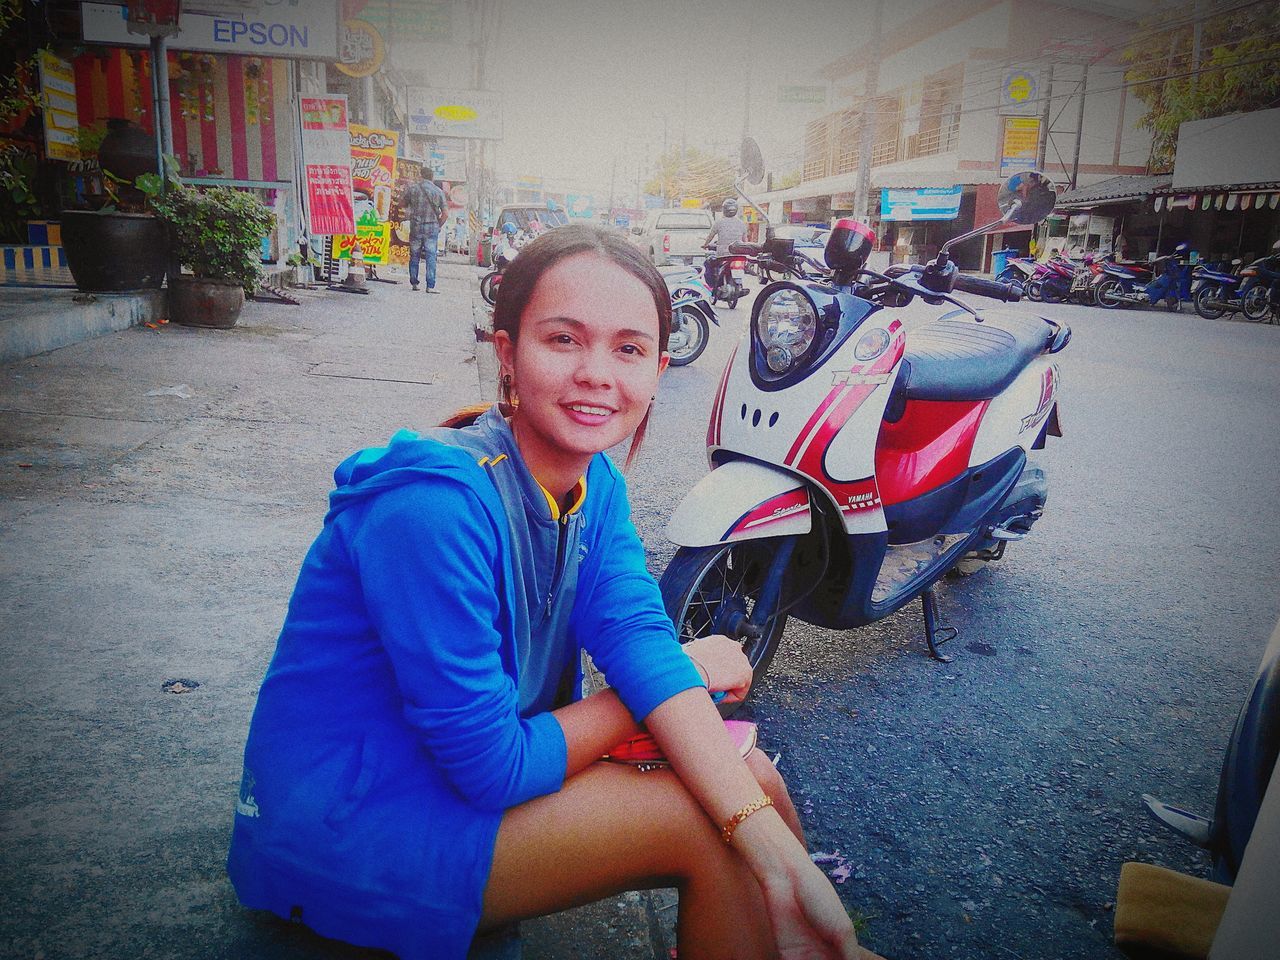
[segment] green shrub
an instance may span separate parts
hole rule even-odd
[[[274,214],[252,194],[230,187],[218,186],[199,189],[170,183],[164,193],[151,197],[151,207],[169,226],[176,255],[181,264],[203,279],[220,279],[239,282],[250,296],[255,290],[260,278],[260,261],[261,239],[269,233],[274,223]]]

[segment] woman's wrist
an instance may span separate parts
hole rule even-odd
[[[686,654],[692,662],[700,676],[705,686],[710,689],[710,675],[708,670],[697,657],[690,653]]]

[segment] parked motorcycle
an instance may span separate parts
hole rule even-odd
[[[712,304],[719,300],[724,301],[730,309],[735,309],[738,302],[748,294],[744,283],[748,257],[759,247],[751,244],[730,244],[728,255],[717,255],[712,251],[704,262],[704,273],[706,285],[711,292]]]
[[[1241,312],[1242,304],[1239,294],[1240,286],[1246,280],[1237,271],[1243,261],[1236,259],[1231,262],[1232,271],[1216,269],[1204,264],[1197,265],[1192,272],[1194,286],[1192,300],[1196,313],[1206,319],[1219,319],[1227,313]]]
[[[1008,260],[1004,270],[994,278],[999,282],[1015,282],[1025,285],[1036,277],[1038,264],[1033,257],[1016,257]]]
[[[1060,375],[1050,355],[1063,349],[1071,338],[1068,327],[1036,316],[977,312],[952,295],[954,290],[1016,302],[1018,286],[962,275],[948,256],[950,247],[1009,223],[1034,224],[1049,214],[1056,197],[1052,184],[1038,172],[1016,174],[999,193],[1003,219],[952,239],[928,265],[895,265],[882,274],[865,268],[874,239],[870,229],[853,220],[839,220],[825,248],[830,277],[774,281],[756,296],[749,331],[730,359],[714,399],[707,436],[710,471],[675,509],[666,533],[680,547],[660,580],[664,601],[682,640],[722,633],[740,640],[758,679],[771,664],[788,617],[843,630],[879,620],[921,598],[929,655],[946,661],[938,648],[956,632],[938,623],[932,585],[963,559],[967,564],[999,559],[1009,543],[1024,539],[1042,513],[1047,495],[1045,475],[1027,456],[1060,433],[1057,410]],[[895,312],[916,299],[960,308],[909,332]],[[788,252],[768,238],[760,254],[785,261]]]
[[[711,295],[695,267],[681,266],[659,267],[667,284],[672,300],[672,322],[668,345],[671,366],[683,366],[693,362],[701,355],[709,340],[710,328],[708,321],[718,326],[719,322],[712,305]]]
[[[1029,299],[1040,302],[1053,303],[1062,303],[1070,298],[1076,267],[1074,262],[1062,255],[1057,255],[1039,264],[1033,279],[1027,285],[1025,291]]]
[[[1106,278],[1099,283],[1096,294],[1098,305],[1110,308],[1125,306],[1153,306],[1163,301],[1170,312],[1179,311],[1182,299],[1190,299],[1190,275],[1181,258],[1188,250],[1187,243],[1179,243],[1173,253],[1155,259],[1150,266],[1150,282],[1144,280],[1141,268],[1135,265],[1104,264],[1103,269]],[[1155,288],[1154,298],[1150,291]]]
[[[1271,323],[1280,323],[1280,239],[1272,245],[1273,254],[1260,258],[1241,271],[1244,282],[1240,289],[1242,312],[1247,319],[1257,322],[1266,318]]]

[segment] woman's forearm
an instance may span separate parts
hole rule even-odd
[[[568,756],[566,770],[566,778],[580,772],[617,744],[642,730],[641,726],[636,723],[614,690],[608,689],[553,711],[553,715],[561,725],[566,741]]]

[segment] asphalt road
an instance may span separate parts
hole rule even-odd
[[[1120,864],[1137,859],[1205,876],[1207,860],[1147,817],[1138,797],[1144,792],[1211,814],[1224,745],[1280,610],[1277,492],[1280,328],[1172,314],[1022,303],[1012,309],[1043,312],[1072,326],[1074,340],[1061,355],[1063,436],[1038,453],[1051,482],[1047,511],[1029,539],[971,578],[944,581],[938,593],[945,619],[961,631],[945,666],[926,658],[918,604],[862,630],[834,632],[790,620],[778,656],[741,716],[761,722],[763,742],[793,785],[813,850],[838,855],[827,868],[848,867],[839,889],[848,906],[867,918],[863,942],[895,958],[1112,958],[1113,910]],[[657,574],[673,550],[660,533],[675,500],[706,470],[701,451],[712,391],[734,339],[746,328],[750,302],[743,301],[695,364],[667,374],[647,451],[630,479],[637,517]],[[912,323],[938,312],[920,303],[908,311]]]
[[[1110,904],[1121,862],[1132,857],[1199,872],[1203,860],[1148,821],[1137,800],[1142,791],[1208,811],[1228,730],[1280,609],[1276,508],[1279,328],[1148,313],[1052,308],[1077,334],[1062,358],[1064,438],[1043,451],[1052,486],[1047,514],[999,566],[942,588],[944,615],[962,631],[946,667],[925,658],[914,608],[860,631],[831,634],[792,621],[773,669],[747,707],[797,795],[812,846],[849,867],[840,894],[868,919],[863,940],[890,958],[1113,958]],[[438,298],[380,286],[367,298],[312,293],[301,308],[252,304],[235,331],[129,330],[0,367],[0,860],[0,957],[337,958],[365,956],[243,911],[222,871],[246,725],[300,559],[319,526],[334,464],[352,450],[492,395],[493,372],[471,333],[474,276],[457,265]],[[646,447],[629,477],[636,517],[658,574],[673,551],[660,532],[676,501],[705,469],[702,444],[712,390],[750,304],[724,316],[703,358],[666,376]],[[643,930],[621,923],[607,904],[594,926],[573,918],[543,937],[542,956],[646,956]],[[201,684],[182,696],[163,691],[172,678]]]

